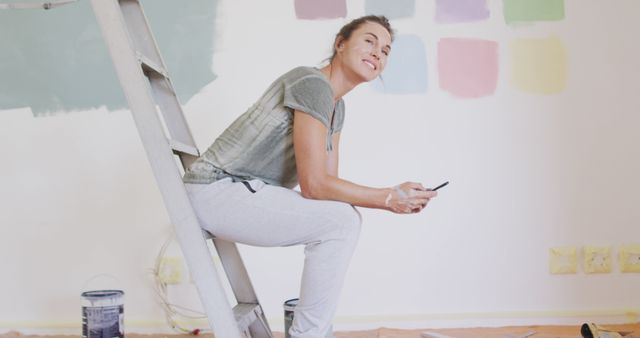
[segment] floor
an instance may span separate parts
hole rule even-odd
[[[443,335],[441,338],[449,337],[454,338],[562,338],[581,338],[580,330],[580,326],[516,326],[512,327],[486,328],[442,329],[422,329],[406,330],[385,328],[381,328],[376,330],[360,331],[338,332],[334,333],[335,338],[422,338],[421,333],[426,332],[437,333]],[[624,337],[627,338],[640,338],[640,323],[635,324],[615,325],[605,325],[606,328],[621,331],[634,332]],[[158,338],[162,337],[173,338],[192,338],[196,336],[184,335],[166,335],[162,334],[154,335],[143,335],[132,333],[126,333],[126,338]],[[13,331],[4,334],[0,334],[0,338],[34,338],[40,336],[28,335],[23,335],[18,332]],[[78,338],[79,336],[45,336],[48,338]],[[201,334],[201,338],[212,338],[212,334]],[[283,333],[276,333],[274,338],[283,338]],[[437,338],[437,335],[432,337]]]

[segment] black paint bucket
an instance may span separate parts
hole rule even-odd
[[[94,291],[87,291],[82,293],[82,334],[83,338],[112,338],[116,337],[120,338],[124,338],[123,308],[124,292],[120,290],[98,290]]]
[[[285,301],[283,305],[284,310],[285,332],[285,338],[290,338],[289,330],[293,322],[295,307],[298,305],[299,299],[295,298]],[[326,334],[324,338],[333,338],[333,331],[331,326],[329,330]]]

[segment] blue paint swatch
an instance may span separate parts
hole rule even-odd
[[[390,19],[412,17],[415,15],[415,0],[396,0],[392,1],[386,0],[366,0],[365,7],[365,11],[367,15],[383,15]]]
[[[392,45],[392,49],[388,63],[380,78],[371,82],[372,87],[378,91],[390,94],[414,94],[425,93],[427,89],[427,62],[425,46],[422,41],[418,36],[409,34],[398,35]]]

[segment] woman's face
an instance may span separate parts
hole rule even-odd
[[[352,32],[351,37],[338,43],[336,47],[339,54],[350,75],[355,77],[358,82],[367,82],[376,78],[385,68],[391,48],[391,37],[388,31],[384,27],[379,24],[371,22],[365,22]]]

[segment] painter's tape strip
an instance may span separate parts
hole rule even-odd
[[[45,9],[45,10],[66,5],[70,3],[77,2],[77,0],[62,0],[58,1],[49,2],[41,3],[16,3],[0,4],[0,9]]]

